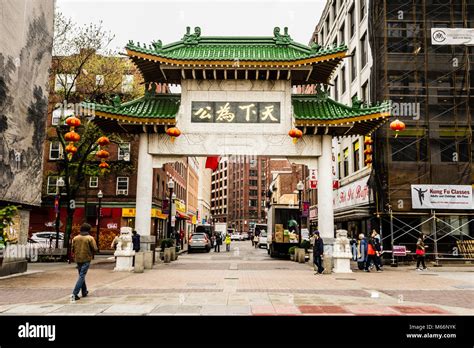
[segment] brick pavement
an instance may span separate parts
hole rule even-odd
[[[69,303],[68,296],[76,280],[77,272],[73,265],[44,266],[44,272],[0,280],[0,311],[2,315],[42,314],[79,315],[415,315],[474,314],[474,280],[472,276],[473,267],[433,269],[423,274],[407,267],[392,268],[388,267],[381,273],[366,273],[357,271],[350,274],[336,274],[315,276],[311,265],[292,262],[288,260],[273,260],[268,257],[265,250],[254,249],[241,244],[239,255],[220,253],[181,255],[177,261],[170,264],[159,264],[141,274],[113,272],[113,264],[104,260],[91,266],[87,279],[90,296],[73,304]],[[41,265],[33,265],[33,269],[41,269]]]

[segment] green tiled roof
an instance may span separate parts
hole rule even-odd
[[[109,105],[95,104],[95,111],[113,115],[122,116],[126,119],[131,118],[138,120],[158,119],[173,120],[178,112],[181,98],[179,94],[151,94],[147,92],[143,97],[122,104],[119,100],[115,100],[113,105]]]
[[[319,92],[319,94],[305,95],[292,95],[292,101],[294,117],[296,121],[310,121],[312,122],[319,121],[323,124],[330,121],[339,121],[343,122],[346,119],[371,115],[376,114],[385,114],[390,112],[391,106],[390,100],[377,105],[365,106],[359,100],[353,100],[353,105],[349,106],[339,103],[329,98],[325,92]]]
[[[325,56],[347,51],[347,46],[343,45],[324,48],[315,44],[311,47],[298,43],[294,42],[288,34],[286,27],[284,34],[280,34],[280,28],[274,28],[274,37],[200,37],[200,28],[195,28],[195,33],[191,34],[188,26],[187,32],[180,41],[163,46],[159,40],[148,46],[145,44],[135,43],[131,41],[127,44],[126,49],[136,52],[159,57],[176,60],[188,60],[227,61],[231,60],[250,61],[295,61]]]

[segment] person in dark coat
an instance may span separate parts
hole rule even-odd
[[[324,251],[324,243],[321,237],[320,236],[319,231],[315,231],[315,236],[313,250],[313,257],[314,263],[317,268],[317,273],[314,274],[321,274],[325,271],[322,265],[322,259]]]
[[[222,244],[222,237],[221,233],[217,233],[214,249],[214,252],[220,252],[220,247]]]
[[[133,249],[135,252],[139,252],[140,250],[140,236],[135,229],[132,233],[132,239]]]
[[[374,230],[368,242],[368,249],[367,253],[368,255],[365,267],[365,271],[369,273],[369,269],[371,262],[373,262],[376,268],[377,272],[381,272],[382,271],[381,266],[381,258],[380,260],[381,252],[381,247],[380,240],[377,236],[377,232]]]

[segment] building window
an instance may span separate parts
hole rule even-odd
[[[249,183],[250,186],[257,186],[258,184],[257,180],[250,180]]]
[[[344,155],[343,168],[344,173],[342,177],[348,176],[349,174],[349,148],[345,148],[343,151]]]
[[[127,177],[117,177],[116,194],[119,195],[128,195],[129,178]]]
[[[76,87],[73,74],[58,74],[56,75],[55,84],[55,92],[66,91],[74,92],[76,91]]]
[[[366,0],[360,0],[360,21],[362,21],[364,19],[366,10]]]
[[[469,145],[468,140],[464,139],[458,142],[457,142],[455,138],[445,138],[439,140],[441,159],[442,162],[469,162]]]
[[[132,92],[133,88],[133,84],[134,76],[132,75],[124,75],[122,78],[122,93],[128,93]]]
[[[47,195],[56,195],[57,193],[57,184],[58,176],[48,176],[47,181]]]
[[[421,138],[411,137],[399,137],[397,138],[391,138],[390,140],[392,152],[392,161],[408,161],[406,162],[427,161],[427,142],[425,137]]]
[[[351,55],[351,69],[352,81],[354,81],[357,75],[357,59],[356,50],[355,47]]]
[[[339,33],[339,37],[341,45],[342,44],[346,42],[345,35],[345,27],[344,23],[343,23],[340,28]]]
[[[337,75],[334,80],[334,91],[335,99],[338,100],[339,98],[338,80],[338,79]]]
[[[342,93],[343,95],[346,91],[346,72],[345,65],[343,65],[341,69],[341,85]]]
[[[129,143],[120,143],[118,147],[118,160],[121,161],[130,161],[130,148],[131,144]]]
[[[354,172],[358,171],[360,168],[360,140],[358,140],[353,143],[353,161],[354,159],[353,170]]]
[[[365,33],[361,39],[361,69],[362,69],[366,66],[367,62],[367,57],[368,53],[367,46],[367,34]]]
[[[354,7],[353,5],[349,11],[350,30],[349,34],[351,39],[354,36],[355,32],[355,23],[356,25],[355,16]]]
[[[61,117],[62,109],[60,108],[53,110],[52,115],[52,121],[51,123],[53,126],[58,125]],[[66,109],[65,111],[64,109],[64,119],[63,124],[65,124],[65,119],[70,116],[74,115],[74,110],[70,109]]]
[[[368,86],[368,81],[366,81],[362,87],[362,101],[369,103]]]
[[[89,182],[89,187],[92,188],[98,188],[98,177],[90,177]]]
[[[58,160],[62,158],[62,149],[59,141],[54,141],[50,143],[49,159],[52,160]]]
[[[96,75],[96,86],[103,86],[105,82],[104,75]]]

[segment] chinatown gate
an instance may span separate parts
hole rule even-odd
[[[318,198],[319,230],[328,248],[327,255],[331,255],[334,233],[333,204],[332,137],[337,136],[368,135],[383,123],[389,115],[390,106],[388,102],[372,106],[365,105],[356,99],[350,107],[329,99],[326,87],[333,71],[346,55],[347,47],[343,45],[335,47],[308,46],[294,42],[287,33],[287,27],[282,34],[279,28],[274,28],[273,37],[203,37],[198,26],[191,34],[189,26],[185,35],[180,41],[166,45],[157,40],[148,46],[130,41],[126,47],[127,55],[141,72],[145,81],[144,97],[125,103],[115,100],[113,105],[94,105],[96,122],[109,130],[139,134],[138,179],[136,197],[136,228],[145,243],[151,243],[151,218],[153,178],[153,168],[161,168],[165,163],[180,161],[186,156],[207,156],[248,155],[287,158],[294,163],[303,164],[318,171]],[[156,94],[156,83],[180,84],[181,94]],[[318,85],[317,94],[303,95],[292,94],[293,86],[312,84]],[[301,131],[302,137],[295,143],[288,132],[296,128]],[[179,128],[181,136],[172,138],[166,131],[171,127]]]

